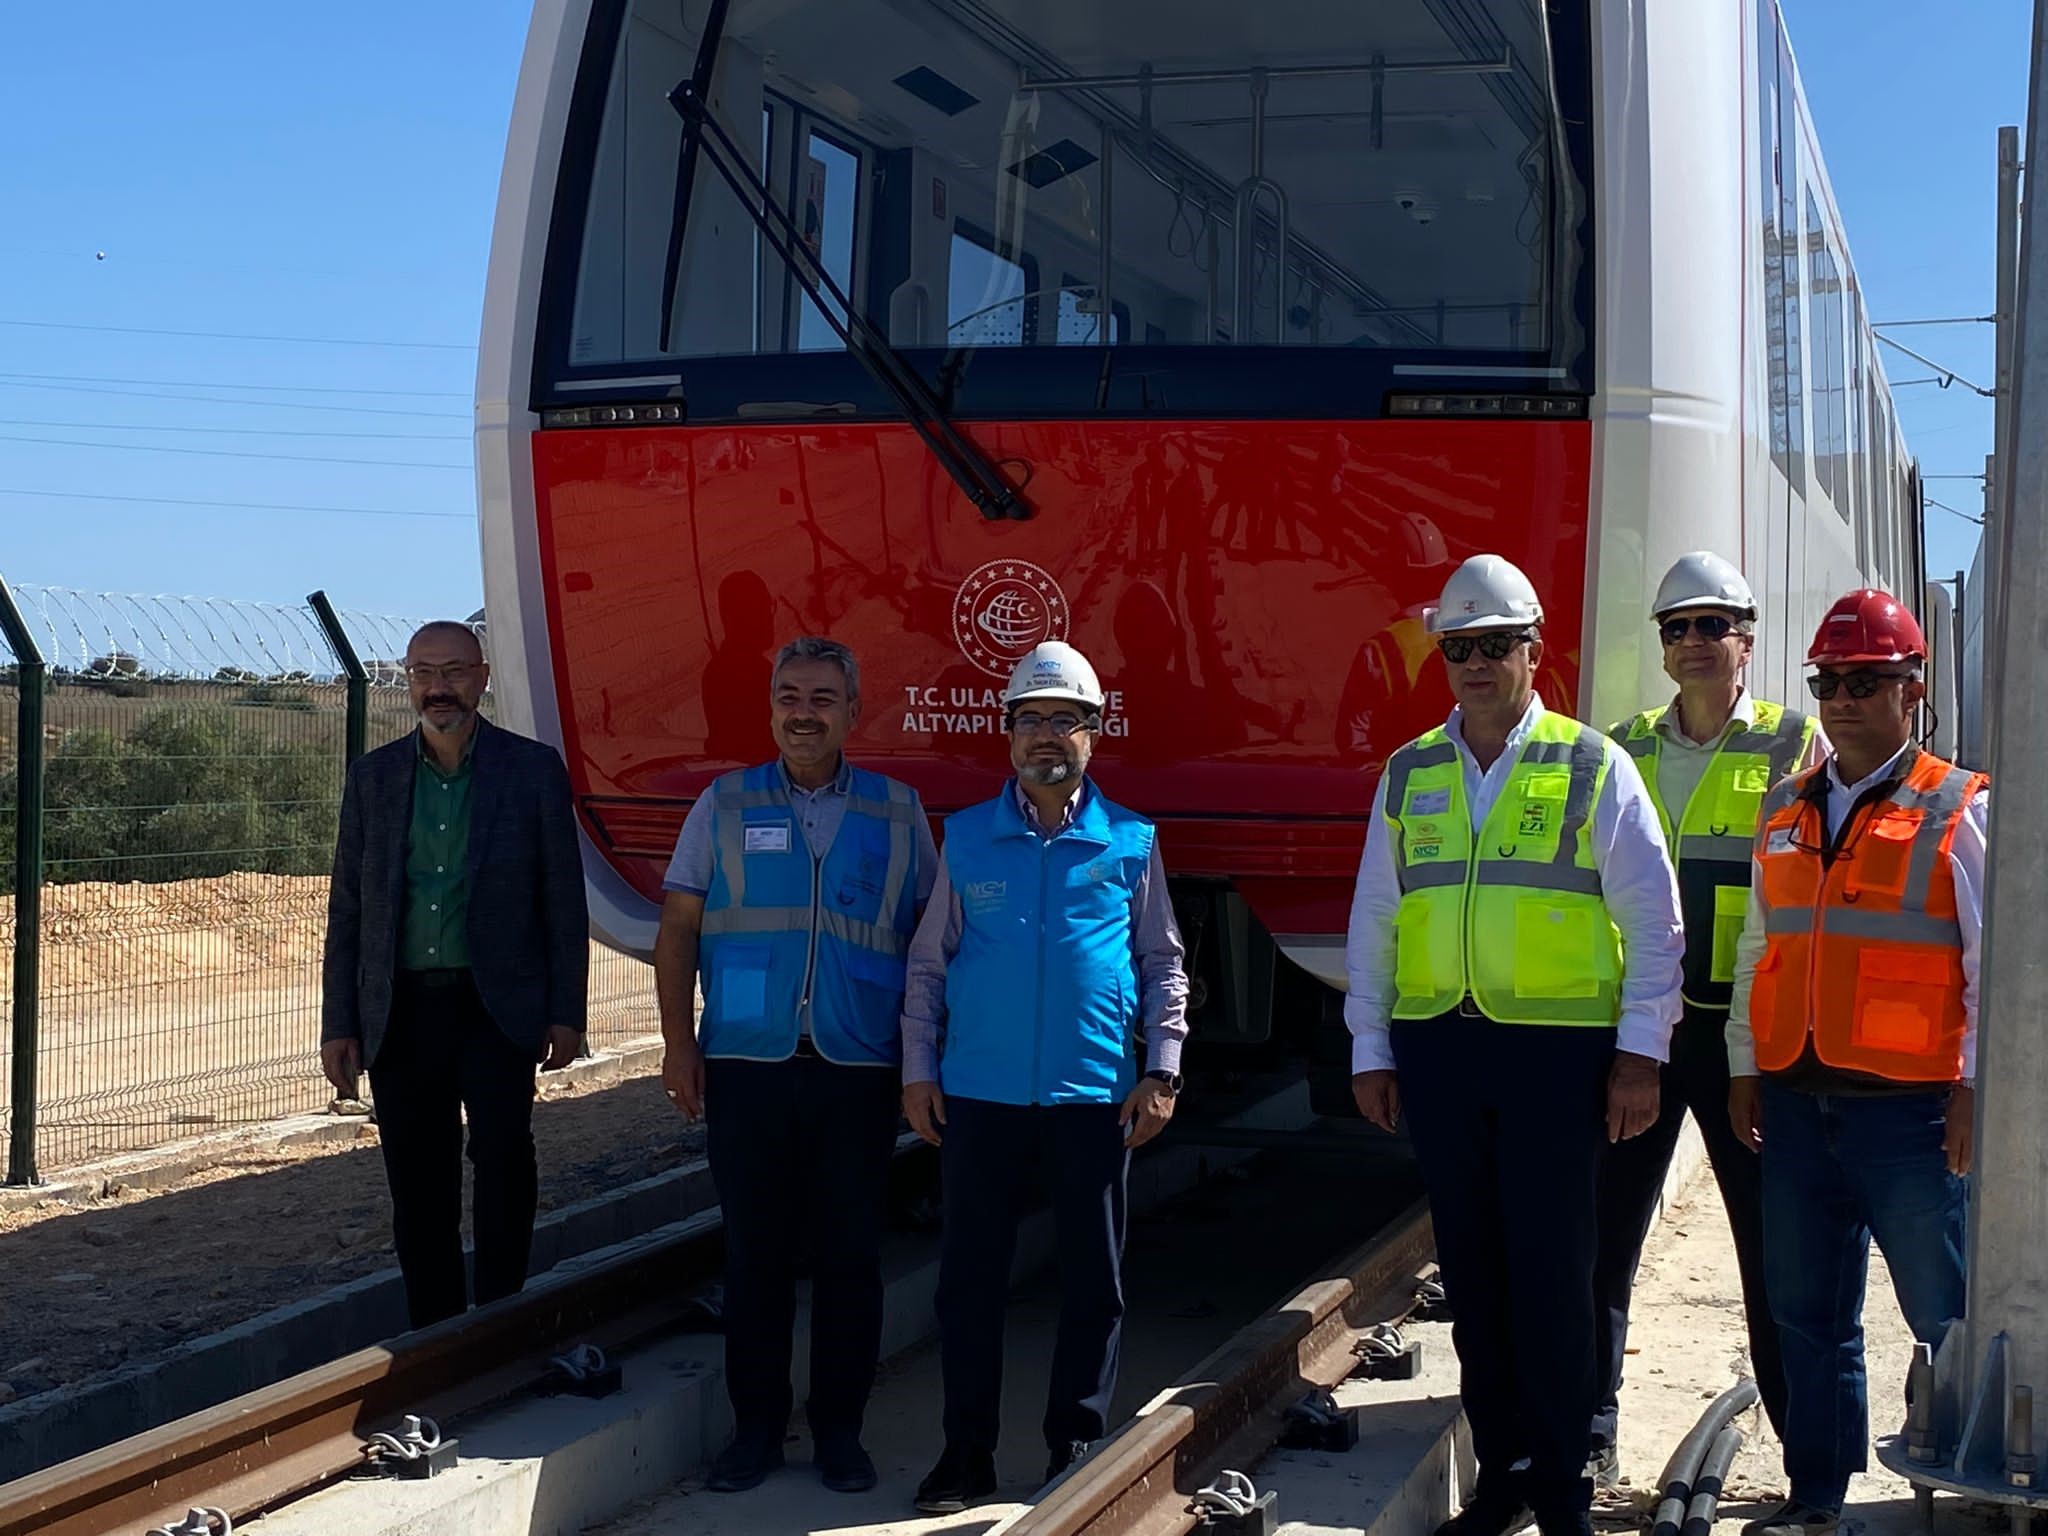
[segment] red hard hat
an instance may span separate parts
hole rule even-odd
[[[1833,605],[1820,624],[1806,659],[1809,666],[1861,663],[1888,663],[1927,656],[1927,642],[1915,616],[1890,593],[1867,587],[1844,595]]]

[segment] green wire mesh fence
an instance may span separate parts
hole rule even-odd
[[[320,963],[329,868],[345,759],[345,678],[309,608],[215,599],[148,597],[30,586],[14,588],[15,601],[48,666],[43,695],[44,867],[39,934],[17,934],[14,921],[15,763],[21,713],[17,667],[0,664],[0,1019],[10,1012],[14,946],[38,943],[40,972],[34,1151],[42,1171],[219,1128],[323,1108],[330,1096],[318,1069]],[[338,617],[369,677],[366,742],[374,749],[414,724],[399,663],[416,620],[339,610]],[[592,946],[591,1046],[598,1049],[659,1033],[650,975],[641,963]],[[0,1139],[11,1130],[10,1111],[0,1099]],[[13,1072],[12,1043],[0,1037],[7,1072]]]

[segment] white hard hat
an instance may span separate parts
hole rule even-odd
[[[1094,668],[1078,649],[1062,641],[1046,641],[1036,646],[1018,662],[1011,675],[1004,697],[1005,708],[1033,699],[1061,699],[1075,701],[1094,711],[1104,706],[1104,694]]]
[[[1729,561],[1712,552],[1698,551],[1681,556],[1665,575],[1657,591],[1652,612],[1656,620],[1678,610],[1703,607],[1720,608],[1753,619],[1757,613],[1755,595],[1739,570]]]
[[[1431,634],[1446,634],[1460,630],[1541,624],[1544,612],[1532,584],[1518,567],[1495,553],[1470,556],[1448,579],[1436,608],[1425,611],[1425,624]]]

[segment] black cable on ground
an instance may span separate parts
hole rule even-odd
[[[1703,1459],[1693,1482],[1692,1494],[1681,1536],[1709,1536],[1714,1526],[1718,1507],[1732,1463],[1745,1440],[1741,1429],[1731,1423],[1720,1430]]]
[[[1687,1523],[1688,1508],[1710,1450],[1731,1419],[1758,1400],[1756,1382],[1746,1377],[1716,1398],[1675,1448],[1660,1479],[1661,1499],[1652,1536],[1678,1536]]]

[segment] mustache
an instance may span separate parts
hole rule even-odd
[[[445,705],[458,708],[462,707],[460,699],[451,694],[441,693],[427,695],[423,702],[423,707],[429,708],[441,705]]]

